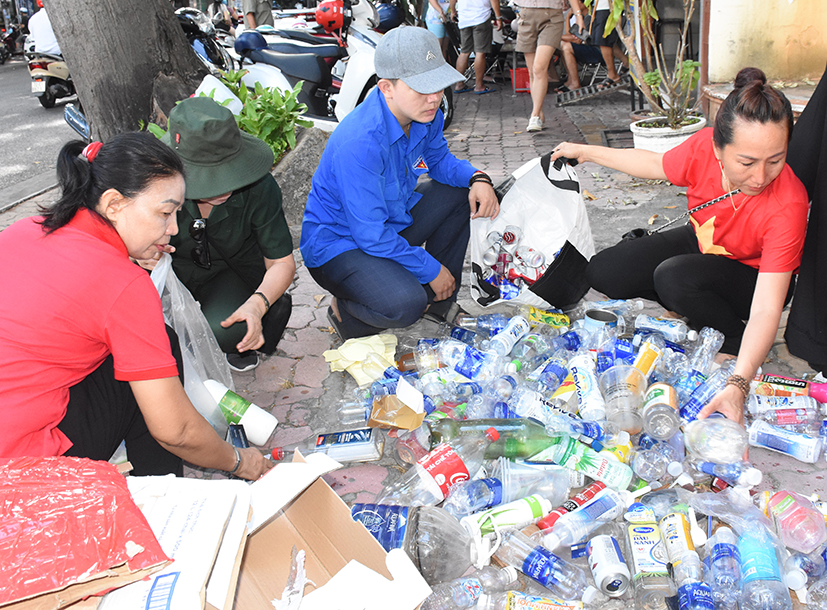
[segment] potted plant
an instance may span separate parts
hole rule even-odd
[[[637,85],[650,105],[653,116],[631,124],[636,148],[665,152],[680,143],[705,126],[706,119],[697,112],[698,102],[691,104],[700,75],[700,63],[687,57],[689,23],[695,8],[696,0],[682,0],[684,16],[674,62],[671,67],[667,62],[662,45],[657,44],[652,24],[659,18],[652,0],[612,0],[612,10],[606,26],[607,33],[614,27],[627,49],[632,73]],[[640,31],[644,42],[652,50],[642,60],[635,45],[636,31]],[[630,27],[624,29],[622,21],[624,15]]]

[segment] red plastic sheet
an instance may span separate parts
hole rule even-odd
[[[63,457],[27,458],[0,459],[0,571],[0,604],[26,598],[88,580],[110,568],[126,564],[130,571],[153,567],[168,560],[141,512],[132,499],[123,476],[109,463],[84,459]]]

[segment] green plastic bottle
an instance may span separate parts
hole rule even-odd
[[[626,490],[631,482],[634,471],[627,465],[599,454],[590,447],[571,437],[562,436],[551,439],[553,444],[540,454],[545,458],[551,459],[556,464],[578,471],[591,478],[605,483],[609,487],[618,490]]]
[[[480,419],[459,421],[445,418],[430,425],[431,437],[431,449],[441,442],[449,441],[459,436],[470,435],[483,436],[486,430],[492,427],[500,433],[500,439],[490,444],[485,454],[485,459],[495,459],[499,457],[516,458],[528,458],[546,449],[560,439],[548,436],[543,425],[533,420],[524,418],[490,419]]]

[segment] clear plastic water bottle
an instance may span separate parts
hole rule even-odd
[[[827,576],[823,576],[808,586],[807,593],[807,606],[808,610],[827,610]]]
[[[629,486],[633,474],[631,468],[622,462],[616,461],[599,454],[591,448],[571,437],[563,436],[546,450],[545,455],[555,463],[576,470],[617,490],[625,490]]]
[[[596,374],[595,364],[591,357],[588,353],[576,355],[569,360],[569,367],[575,383],[579,407],[579,414],[585,420],[601,421],[606,419],[606,405],[598,385]]]
[[[451,338],[459,341],[473,347],[479,347],[484,339],[481,335],[472,330],[456,326],[451,329],[449,334]]]
[[[489,595],[503,591],[518,578],[517,570],[512,566],[497,568],[493,566],[487,566],[470,575],[434,586],[431,595],[422,603],[421,610],[456,610],[474,607],[482,594]]]
[[[428,506],[416,507],[359,503],[351,506],[351,515],[354,520],[363,524],[386,551],[400,547],[408,554],[424,578],[431,585],[461,577],[477,559],[477,548],[470,536],[455,518],[441,508]]]
[[[797,551],[793,551],[787,558],[784,565],[785,577],[785,584],[794,591],[798,591],[804,588],[825,574],[825,561],[818,549],[811,553],[807,554]]]
[[[687,401],[696,387],[700,385],[708,376],[714,363],[714,359],[723,344],[724,335],[718,331],[709,327],[705,327],[700,331],[698,343],[687,363],[687,369],[674,384],[681,404]]]
[[[755,523],[745,528],[742,532],[738,542],[738,548],[741,564],[742,584],[739,604],[740,610],[792,610],[792,603],[787,586],[782,581],[776,549],[766,530],[759,524]]]
[[[680,610],[714,610],[714,603],[710,586],[704,581],[701,561],[696,551],[685,551],[682,556],[680,563],[675,566],[674,571],[675,580],[678,587],[678,598]]]
[[[488,477],[465,481],[454,486],[443,504],[442,508],[459,519],[464,516],[509,501],[503,499],[503,486],[501,481],[495,478]]]
[[[526,387],[545,393],[550,393],[555,391],[563,382],[568,374],[568,352],[562,349],[557,351],[544,360],[534,369],[526,375],[525,383]]]
[[[667,339],[676,343],[683,343],[687,341],[694,341],[698,335],[697,331],[692,331],[682,320],[672,319],[657,318],[643,314],[639,314],[635,320],[635,328],[655,331],[661,333]]]
[[[741,582],[740,559],[737,545],[738,539],[729,527],[719,527],[708,541],[706,546],[710,562],[708,578],[712,591],[712,595],[716,610],[733,610],[737,605]]]
[[[622,430],[616,424],[606,421],[601,422],[591,421],[584,421],[572,416],[559,413],[551,413],[546,420],[546,431],[551,436],[563,434],[574,437],[579,436],[598,441],[603,446],[614,446],[628,435],[628,433],[622,434]]]
[[[648,387],[643,399],[641,410],[644,431],[654,439],[661,441],[671,438],[678,430],[681,424],[678,412],[678,399],[674,388],[666,383],[655,383]]]
[[[732,486],[747,487],[752,487],[759,484],[763,478],[763,473],[758,469],[753,467],[749,462],[743,461],[721,464],[705,461],[693,461],[690,462],[694,468],[703,473],[720,478]]]
[[[488,348],[503,357],[511,353],[512,350],[518,341],[528,334],[530,326],[527,320],[521,316],[514,316],[508,322],[504,328],[490,339]]]
[[[515,373],[502,375],[488,382],[484,388],[483,393],[503,401],[507,401],[515,390],[519,385],[519,376]]]
[[[423,341],[419,341],[414,350],[414,357],[417,371],[422,375],[434,370],[438,369],[440,365],[436,348],[431,342]]]
[[[810,501],[797,493],[781,490],[772,495],[768,503],[769,510],[778,524],[782,542],[791,549],[805,553],[811,553],[827,541],[827,527],[821,513],[814,507]]]
[[[676,478],[682,471],[682,467],[675,452],[670,445],[660,442],[649,448],[636,451],[633,456],[631,463],[634,473],[642,479],[649,482],[656,480],[662,482],[666,474]]]
[[[500,357],[492,353],[485,353],[461,342],[451,339],[440,341],[438,352],[440,356],[438,360],[470,380],[480,380],[489,379],[502,373],[504,362]]]
[[[749,441],[750,445],[764,448],[791,456],[800,461],[807,463],[816,463],[822,455],[823,447],[823,442],[821,438],[798,433],[774,426],[762,420],[756,420],[748,427]]]
[[[644,306],[643,300],[618,300],[591,301],[584,301],[578,310],[581,314],[591,309],[601,309],[611,311],[616,314],[626,316],[642,310]]]
[[[695,420],[684,426],[684,442],[687,451],[700,460],[722,464],[727,464],[740,461],[748,445],[748,435],[742,426],[736,422],[720,417]]]
[[[505,328],[509,320],[507,316],[501,313],[480,314],[478,317],[464,316],[456,318],[456,324],[463,328],[475,331],[489,338],[494,336]]]
[[[462,481],[467,480],[479,470],[486,450],[491,443],[500,437],[496,429],[490,427],[483,436],[460,436],[453,440],[439,445],[420,460],[393,484],[386,486],[376,499],[376,503],[413,506],[438,504],[446,498],[451,487]]]
[[[479,419],[502,418],[509,417],[510,409],[506,403],[493,396],[486,394],[475,394],[467,400],[467,404],[465,412],[466,418],[470,420]]]
[[[545,424],[551,415],[558,411],[553,406],[544,399],[541,393],[526,387],[518,387],[511,396],[508,402],[509,407],[517,417],[531,418]]]
[[[736,359],[731,359],[726,362],[716,371],[709,376],[705,381],[695,388],[687,401],[681,404],[680,413],[683,420],[689,422],[695,420],[702,409],[726,386],[726,382],[729,376],[733,373],[736,363]]]
[[[504,533],[502,543],[494,555],[504,564],[514,566],[522,572],[563,599],[579,599],[587,587],[587,579],[583,570],[569,563],[542,546],[535,543],[521,532],[517,531]]]
[[[569,546],[583,539],[603,525],[613,521],[625,512],[628,498],[614,490],[606,488],[595,498],[587,504],[563,515],[556,522],[551,530],[541,530],[531,536],[534,541],[553,551],[563,546]]]

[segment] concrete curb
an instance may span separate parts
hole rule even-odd
[[[38,196],[56,187],[58,183],[55,172],[46,172],[10,187],[0,192],[0,202],[6,201],[10,203],[0,203],[0,213],[5,212],[28,200]]]

